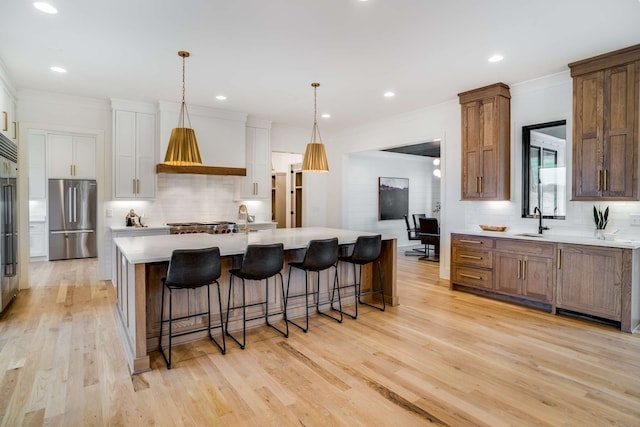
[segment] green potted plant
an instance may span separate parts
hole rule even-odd
[[[608,205],[604,211],[598,208],[594,205],[593,210],[595,225],[596,225],[595,234],[596,238],[600,239],[604,239],[604,231],[608,223],[609,209]]]

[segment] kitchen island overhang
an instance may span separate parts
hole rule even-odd
[[[174,249],[192,249],[216,246],[220,248],[222,259],[222,275],[219,280],[223,299],[223,310],[226,316],[226,304],[229,282],[228,269],[239,267],[247,244],[283,243],[285,251],[285,264],[282,272],[287,283],[289,270],[286,262],[301,260],[310,240],[337,237],[342,250],[353,244],[359,235],[373,235],[377,233],[318,227],[305,227],[262,231],[245,234],[228,234],[224,235],[194,234],[129,237],[121,237],[114,239],[116,250],[114,284],[118,293],[114,314],[131,372],[137,374],[150,370],[149,352],[158,349],[158,338],[160,334],[161,278],[165,276],[171,253]],[[393,306],[398,305],[396,278],[396,266],[397,244],[395,237],[382,235],[382,250],[380,258],[383,274],[384,296],[386,303]],[[174,311],[178,315],[198,312],[207,302],[199,293],[207,290],[183,292],[174,302]],[[304,291],[304,274],[294,270],[291,280],[292,292]],[[333,279],[326,273],[321,273],[321,284],[320,297],[326,301]],[[353,279],[352,267],[339,262],[340,280],[350,283]],[[304,301],[288,308],[288,316],[294,318],[304,316]],[[372,284],[372,269],[370,265],[364,268],[362,281],[364,291]],[[179,328],[186,330],[198,328],[207,317],[180,324]],[[262,287],[248,286],[248,298],[259,298]],[[242,327],[238,318],[231,317],[229,330],[234,331]],[[206,332],[184,337],[184,341],[206,338]],[[348,295],[343,304],[355,303],[354,295]],[[282,304],[275,294],[272,304]],[[257,327],[263,324],[254,322],[247,327]],[[217,313],[212,313],[212,318],[217,318]]]

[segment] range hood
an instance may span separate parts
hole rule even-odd
[[[237,176],[246,176],[246,168],[227,167],[207,166],[202,165],[186,166],[169,165],[167,164],[161,163],[156,165],[156,173],[186,174],[220,175]]]

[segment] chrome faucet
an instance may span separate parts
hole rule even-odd
[[[542,225],[543,216],[542,213],[538,207],[536,207],[538,206],[534,207],[533,217],[536,218],[536,215],[539,215],[538,220],[539,218],[538,234],[542,235],[543,234],[543,230],[549,230],[549,227],[545,226]]]

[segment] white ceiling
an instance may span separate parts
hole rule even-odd
[[[60,12],[49,16],[32,8],[32,0],[1,0],[0,5],[0,57],[15,87],[102,98],[119,98],[148,101],[180,99],[182,65],[177,50],[191,51],[186,67],[187,104],[209,106],[244,112],[259,118],[311,128],[313,116],[313,81],[318,81],[318,113],[331,112],[332,118],[319,121],[324,136],[332,131],[454,99],[459,92],[500,81],[511,84],[566,70],[569,62],[640,43],[640,0],[367,0],[89,0],[49,0]],[[62,75],[48,71],[51,65],[64,66],[69,72]],[[486,58],[500,52],[506,59],[491,65]],[[389,100],[381,95],[389,89],[398,94]],[[213,98],[221,92],[229,98],[222,103]]]

